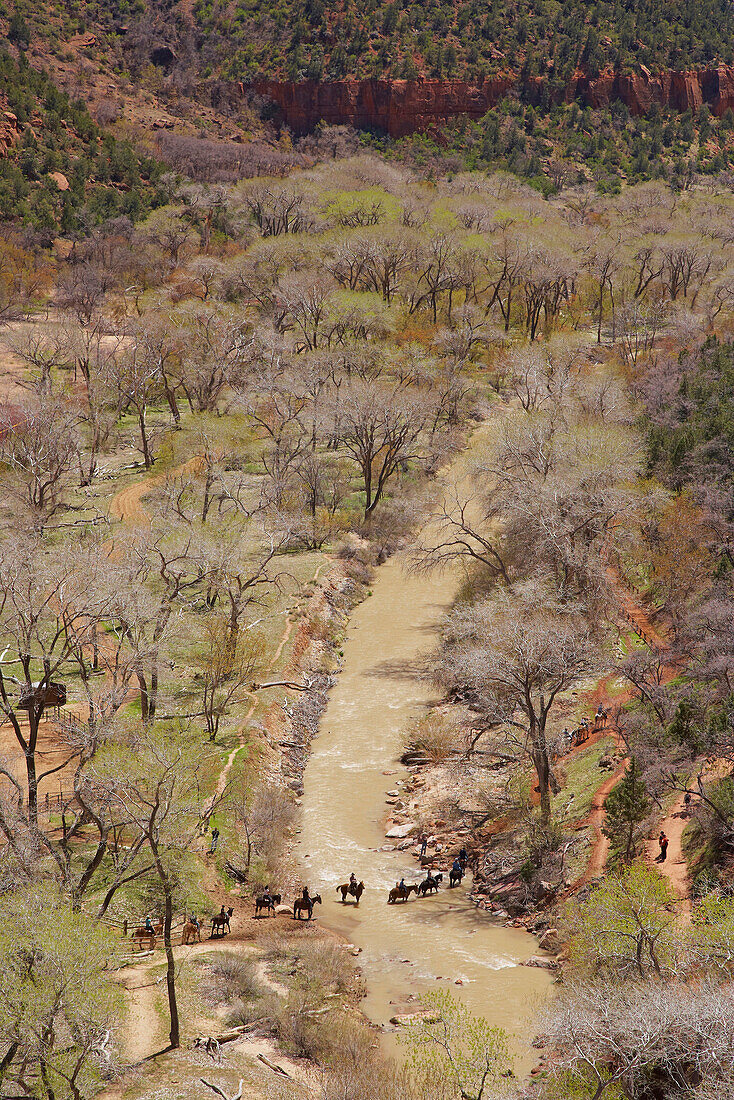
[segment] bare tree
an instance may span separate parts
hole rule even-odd
[[[4,460],[18,476],[22,485],[22,496],[34,523],[40,531],[60,506],[68,472],[74,467],[79,449],[76,414],[58,397],[42,396],[38,402],[19,411],[6,409],[0,425],[2,436],[0,451]]]
[[[222,721],[230,707],[241,704],[247,696],[255,674],[261,666],[263,655],[263,643],[259,635],[249,630],[240,632],[233,640],[228,620],[215,614],[208,618],[204,630],[203,649],[194,662],[199,681],[202,708],[210,741],[215,741]]]
[[[356,463],[361,473],[365,497],[365,520],[370,517],[383,495],[389,481],[401,467],[420,454],[420,438],[432,413],[431,402],[427,395],[405,391],[400,388],[368,386],[355,381],[343,387],[340,397],[336,431],[346,449]]]
[[[476,705],[490,726],[502,731],[502,738],[511,753],[522,753],[531,760],[538,778],[542,822],[547,825],[551,814],[550,792],[559,790],[552,768],[547,729],[548,719],[557,697],[597,664],[596,649],[581,608],[559,605],[552,594],[537,587],[527,587],[516,593],[498,591],[493,598],[470,608],[458,609],[448,620],[441,653],[441,679],[454,693]]]

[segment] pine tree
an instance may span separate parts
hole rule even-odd
[[[606,816],[603,832],[609,839],[614,850],[623,854],[624,861],[629,862],[634,858],[638,842],[642,834],[640,826],[649,813],[651,806],[644,780],[639,775],[634,757],[632,758],[621,781],[609,794],[605,803]]]

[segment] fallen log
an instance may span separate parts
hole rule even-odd
[[[291,1079],[291,1075],[287,1073],[284,1069],[276,1064],[260,1053],[257,1057],[264,1064],[274,1072],[286,1078]]]

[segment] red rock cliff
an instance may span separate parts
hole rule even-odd
[[[285,82],[267,79],[255,81],[248,89],[275,102],[283,121],[297,134],[311,131],[320,121],[382,131],[396,137],[423,131],[461,115],[479,118],[500,101],[509,89],[516,87],[518,79],[512,74],[502,74],[477,84],[456,80],[362,80]],[[734,108],[734,67],[719,66],[710,69],[652,74],[642,66],[640,73],[629,75],[607,70],[594,79],[579,70],[561,94],[554,88],[551,93],[553,99],[576,100],[594,107],[603,107],[615,100],[622,100],[633,114],[644,115],[655,105],[680,111],[699,108],[704,102],[719,117],[729,107]],[[524,89],[526,97],[537,103],[542,98],[544,81],[539,77]]]

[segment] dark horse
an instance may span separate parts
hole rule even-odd
[[[463,869],[455,869],[453,866],[449,874],[449,887],[453,887],[461,883],[465,872]]]
[[[210,938],[213,938],[215,934],[219,936],[224,935],[225,931],[231,932],[230,919],[233,913],[233,908],[231,907],[212,917],[211,922],[211,933]]]
[[[419,888],[417,884],[410,884],[402,887],[398,886],[393,887],[389,892],[388,897],[388,905],[399,901],[406,901],[411,893],[415,892],[417,896]]]
[[[348,895],[354,897],[358,906],[362,893],[364,892],[365,886],[364,882],[361,881],[356,885],[349,883],[343,884],[336,887],[336,891],[341,893],[342,897],[341,899],[344,904]]]
[[[422,881],[418,886],[418,892],[421,897],[423,897],[428,893],[438,892],[439,884],[443,879],[443,874],[440,872],[434,876],[428,876],[426,880]]]
[[[282,899],[281,894],[273,894],[268,897],[262,896],[256,897],[255,904],[255,918],[260,915],[261,910],[267,910],[269,914],[274,914],[276,906],[280,904]]]
[[[307,911],[307,919],[311,920],[314,904],[323,902],[319,893],[309,898],[300,897],[295,899],[293,907],[293,915],[294,919],[301,919],[301,912]]]

